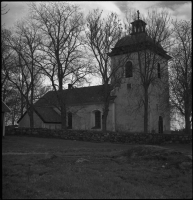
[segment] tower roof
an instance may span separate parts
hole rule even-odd
[[[136,35],[128,35],[122,38],[116,43],[115,48],[124,47],[134,45],[139,45],[141,43],[146,43],[144,42],[148,43],[146,42],[153,44],[155,44],[155,41],[151,38],[145,33],[139,33]],[[161,45],[159,44],[156,45],[163,49]]]
[[[151,50],[155,52],[159,55],[166,58],[166,59],[170,59],[171,58],[159,43],[155,43],[157,42],[151,38],[145,33],[137,33],[139,34],[132,35],[128,35],[120,39],[116,44],[114,48],[112,48],[112,51],[108,54],[110,57],[112,56],[124,54],[137,52],[143,50],[147,49]]]
[[[151,51],[155,52],[159,55],[166,58],[166,59],[170,59],[171,58],[159,43],[154,39],[149,36],[148,35],[145,28],[146,24],[143,20],[139,19],[139,11],[137,11],[138,15],[138,19],[131,23],[132,25],[132,29],[130,35],[125,36],[120,39],[112,50],[108,55],[111,57],[112,56],[129,53],[140,51],[147,49],[151,50]]]
[[[138,19],[139,20],[134,20],[136,21],[129,23],[133,25],[140,24],[140,23],[144,25],[148,25],[142,20]]]

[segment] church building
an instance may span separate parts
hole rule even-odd
[[[148,101],[148,133],[170,133],[170,121],[169,98],[168,67],[168,60],[171,58],[159,43],[157,45],[153,38],[149,37],[146,32],[146,23],[140,19],[138,14],[138,19],[131,23],[132,27],[130,34],[120,39],[109,54],[111,61],[111,70],[118,66],[118,69],[111,81],[112,86],[118,74],[121,79],[119,86],[114,87],[111,93],[109,109],[107,120],[107,131],[144,132],[144,91],[147,87]],[[103,98],[104,94],[102,85],[78,88],[73,88],[70,83],[65,91],[64,89],[62,94],[65,98],[67,109],[67,125],[68,129],[77,130],[91,130],[102,131],[103,104]],[[61,129],[61,119],[58,101],[55,91],[49,91],[34,104],[34,127],[38,128]],[[30,127],[30,120],[26,111],[23,116],[18,121],[19,127]]]

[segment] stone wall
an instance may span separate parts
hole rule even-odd
[[[15,129],[8,131],[7,130],[5,135],[16,135],[31,136],[51,138],[60,138],[68,140],[90,141],[93,142],[111,142],[118,143],[139,144],[152,144],[173,143],[192,143],[192,134],[189,135],[185,134],[154,134],[150,133],[146,134],[141,133],[113,132],[109,132],[105,133],[97,131],[87,131],[83,130],[79,131],[71,130],[63,131],[65,130],[55,130],[39,128],[29,129],[31,128],[15,128]]]

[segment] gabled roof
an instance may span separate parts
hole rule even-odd
[[[10,112],[10,108],[2,101],[2,112]]]
[[[102,102],[104,95],[104,89],[103,85],[98,85],[100,86],[95,86],[79,88],[75,88],[64,90],[62,92],[63,102],[64,100],[67,105],[82,105],[87,104],[102,103]],[[44,123],[61,123],[61,116],[54,109],[54,107],[58,107],[59,105],[56,91],[49,91],[41,98],[34,104],[34,108],[35,112],[41,119]],[[27,112],[25,112],[23,116],[19,119],[17,123],[24,117]],[[111,100],[112,100],[117,96],[111,96]],[[109,91],[110,89],[110,84],[109,86]]]
[[[35,105],[35,110],[37,114],[42,120],[45,123],[61,123],[61,116],[52,108],[54,107],[36,107]]]
[[[34,111],[40,118],[44,123],[61,123],[61,118],[59,114],[52,108],[54,107],[38,107],[34,106]],[[27,110],[17,122],[18,123],[20,122],[23,117],[27,114]]]
[[[67,89],[62,91],[62,98],[64,102],[68,105],[80,105],[85,104],[100,103],[103,101],[104,95],[104,89],[103,85],[98,85],[100,86],[94,86],[78,88]],[[45,106],[43,107],[50,106],[57,106],[59,105],[56,91],[49,91],[41,98],[35,103],[35,106]],[[116,96],[111,96],[112,101],[115,97]],[[109,86],[109,91],[110,89],[110,84]]]

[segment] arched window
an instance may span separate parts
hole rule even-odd
[[[132,62],[130,61],[128,61],[125,66],[125,76],[126,78],[133,77],[133,71]]]
[[[70,112],[68,112],[68,128],[67,126],[68,129],[72,129],[72,113]]]
[[[96,112],[95,110],[95,128],[101,128],[101,112],[97,110]]]
[[[158,78],[162,78],[161,77],[160,64],[159,62],[157,66],[158,74]]]

